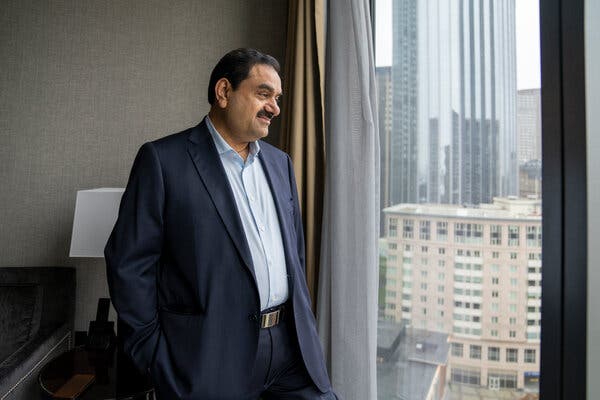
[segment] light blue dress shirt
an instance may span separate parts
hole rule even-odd
[[[249,142],[249,153],[245,162],[242,158],[219,134],[207,115],[206,122],[216,147],[233,193],[251,255],[260,297],[261,310],[276,306],[285,302],[288,297],[288,284],[286,263],[279,222],[272,194],[259,157],[260,147],[258,142]]]

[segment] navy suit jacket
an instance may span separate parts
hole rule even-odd
[[[251,256],[232,191],[211,136],[204,121],[195,127],[143,145],[138,152],[120,206],[118,219],[105,249],[108,281],[112,300],[122,322],[119,332],[125,351],[141,371],[149,371],[161,399],[224,399],[219,392],[221,387],[234,387],[239,394],[234,399],[243,398],[251,376],[258,345],[260,304]],[[291,161],[287,155],[269,144],[261,142],[260,158],[268,180],[277,210],[286,258],[293,319],[303,360],[316,386],[323,392],[331,389],[316,329],[305,278],[303,233],[296,186]]]

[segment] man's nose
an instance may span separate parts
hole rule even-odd
[[[272,113],[273,117],[275,117],[279,115],[280,113],[280,109],[279,105],[275,99],[273,97],[267,104],[265,108],[268,112]]]

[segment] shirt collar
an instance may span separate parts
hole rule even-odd
[[[212,137],[216,147],[219,155],[223,155],[223,154],[228,152],[232,152],[237,155],[237,152],[226,142],[218,131],[217,131],[208,115],[206,115],[205,120],[209,131]],[[258,154],[260,150],[260,146],[258,141],[249,143],[249,157],[254,158]]]

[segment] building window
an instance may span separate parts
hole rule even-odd
[[[438,285],[437,290],[438,292],[443,293],[445,289],[445,286],[443,285]]]
[[[396,250],[397,248],[397,243],[388,243],[388,249],[392,250]]]
[[[511,252],[510,255],[510,259],[514,260],[518,258],[518,253],[514,252]]]
[[[446,222],[437,222],[436,225],[437,240],[442,241],[447,241],[448,223]]]
[[[455,223],[454,228],[455,242],[458,243],[481,244],[483,236],[483,224],[459,223]]]
[[[452,356],[457,357],[463,357],[463,349],[464,347],[462,343],[452,343],[451,348],[452,352]]]
[[[470,358],[473,359],[481,359],[481,346],[479,345],[470,345]]]
[[[480,370],[476,369],[458,368],[456,367],[451,369],[451,382],[455,383],[472,385],[479,386],[481,381],[480,378]]]
[[[420,228],[420,232],[419,237],[422,240],[430,240],[430,221],[420,221],[419,224]]]
[[[390,218],[389,220],[388,229],[388,233],[389,237],[396,237],[397,235],[397,218]]]
[[[496,316],[492,316],[491,319],[491,323],[494,324],[498,324],[498,317]]]
[[[498,298],[499,296],[499,292],[497,291],[492,291],[492,297],[494,298]]]
[[[403,238],[408,239],[412,239],[414,236],[414,221],[410,219],[404,219],[403,222]]]
[[[488,347],[488,360],[491,361],[499,361],[500,359],[500,351],[499,347]]]
[[[494,386],[501,389],[517,389],[517,374],[513,372],[500,372],[490,371],[488,374],[488,382],[490,387]]]
[[[527,363],[535,363],[536,361],[536,350],[534,349],[525,349],[524,352],[524,362]]]
[[[515,225],[509,225],[508,228],[508,246],[519,246],[519,226]]]
[[[492,258],[497,259],[499,258],[499,252],[494,251],[493,253],[492,251]]]
[[[502,241],[501,240],[502,230],[502,226],[500,225],[490,225],[490,244],[493,245],[501,245]]]
[[[438,266],[440,267],[444,267],[445,265],[445,261],[443,260],[438,260]]]
[[[498,337],[498,330],[493,329],[493,330],[490,331],[490,335],[493,337]]]
[[[516,287],[518,284],[518,280],[515,278],[511,278],[510,280],[510,284],[512,287]]]
[[[527,246],[530,247],[541,247],[542,245],[542,230],[541,226],[527,226],[526,229]]]
[[[408,252],[412,251],[412,245],[408,244],[407,243],[404,247],[404,249],[407,253]]]
[[[389,297],[395,298],[397,294],[395,291],[387,290],[386,292],[386,296]]]
[[[511,348],[507,348],[506,351],[506,362],[516,363],[518,360],[518,349]]]
[[[441,255],[445,255],[445,248],[439,248],[438,250],[438,254]]]
[[[499,283],[499,278],[497,277],[492,277],[492,284],[494,285],[498,285]]]

